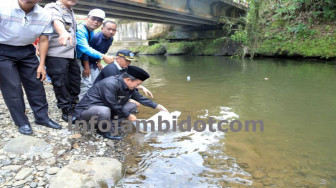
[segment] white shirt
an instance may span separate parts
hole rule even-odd
[[[115,59],[114,62],[117,67],[120,71],[124,69],[124,68],[121,67]]]
[[[23,11],[19,5],[18,0],[0,0],[0,44],[4,44],[14,46],[25,46],[31,44],[41,35],[47,35],[53,33],[52,25],[51,16],[48,12],[38,5],[36,4],[31,11],[27,14]]]

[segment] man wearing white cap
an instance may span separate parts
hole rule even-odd
[[[82,97],[87,91],[91,86],[92,84],[90,76],[86,77],[82,76],[84,69],[89,69],[89,63],[87,62],[82,62],[80,59],[84,53],[85,54],[96,59],[101,59],[105,61],[105,63],[109,64],[113,62],[115,58],[103,54],[89,46],[89,42],[90,42],[94,34],[94,32],[93,31],[101,26],[105,18],[105,13],[103,10],[99,9],[94,9],[89,12],[88,16],[88,20],[87,20],[85,25],[83,24],[78,26],[76,35],[77,39],[77,62],[79,63],[81,71],[81,89],[79,97],[81,99]]]

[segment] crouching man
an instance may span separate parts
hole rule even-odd
[[[130,98],[146,106],[163,111],[168,111],[165,107],[150,100],[140,94],[139,93],[136,88],[144,81],[150,77],[148,73],[139,67],[129,66],[127,72],[121,75],[108,77],[100,81],[92,86],[77,105],[75,112],[77,119],[88,121],[94,116],[98,117],[98,123],[102,121],[109,121],[113,126],[112,122],[115,116],[119,119],[125,118],[130,121],[136,121],[137,117],[131,113],[136,112],[137,104],[129,102]],[[111,135],[115,127],[112,127],[107,133],[97,129],[97,133],[108,139],[122,140],[122,138],[117,135]],[[105,127],[103,127],[104,131]]]

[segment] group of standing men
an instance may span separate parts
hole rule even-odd
[[[116,58],[105,55],[112,43],[117,27],[116,23],[112,21],[105,21],[105,11],[98,9],[94,9],[89,12],[87,22],[78,26],[72,8],[78,0],[61,0],[48,4],[43,8],[36,4],[40,0],[13,0],[9,1],[1,0],[2,5],[0,9],[0,85],[2,94],[14,122],[18,127],[20,133],[29,135],[33,133],[28,119],[25,113],[25,106],[21,84],[23,85],[30,106],[34,113],[35,123],[55,129],[63,128],[57,123],[48,117],[48,105],[43,84],[47,72],[51,79],[57,101],[57,107],[62,110],[62,120],[75,122],[76,118],[85,120],[94,115],[98,115],[98,121],[107,120],[112,121],[111,117],[116,115],[120,118],[126,118],[132,121],[137,120],[133,114],[140,103],[147,106],[161,110],[167,111],[164,107],[140,95],[137,89],[143,89],[146,95],[151,92],[139,85],[148,78],[149,74],[141,68],[129,65],[134,58],[134,54],[128,50],[118,51]],[[39,48],[40,62],[36,57],[34,48],[32,44],[39,36]],[[108,132],[96,131],[103,136],[112,139],[122,139],[118,136],[113,136]],[[96,33],[92,32],[102,26],[102,31]],[[108,64],[104,69],[101,63],[101,60]],[[69,121],[68,117],[73,117]]]

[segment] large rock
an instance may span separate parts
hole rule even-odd
[[[101,157],[103,158],[96,158],[89,160],[84,160],[75,162],[66,166],[59,171],[55,177],[50,183],[50,188],[56,188],[60,187],[65,188],[69,188],[92,187],[107,187],[114,186],[122,177],[122,164],[118,161],[114,159]]]
[[[30,136],[28,136],[22,135],[18,137],[13,139],[7,143],[4,147],[4,151],[13,153],[18,154],[33,153],[43,152],[46,148],[48,144],[43,140]]]
[[[15,180],[22,180],[29,176],[31,173],[32,175],[33,169],[34,168],[24,168],[20,170],[15,177]]]

